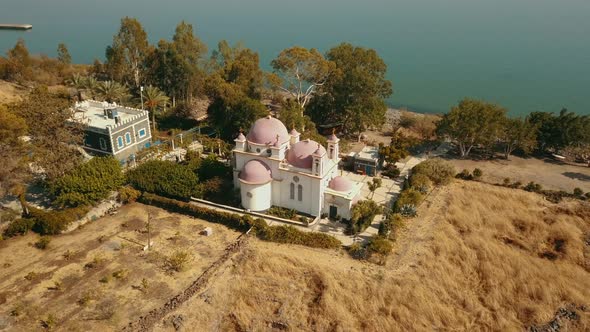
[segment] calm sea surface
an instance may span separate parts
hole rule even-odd
[[[117,31],[120,18],[127,15],[138,18],[144,25],[153,44],[163,38],[170,38],[177,23],[184,19],[196,27],[198,35],[213,49],[221,38],[233,42],[240,41],[260,54],[262,66],[268,69],[269,63],[282,49],[295,45],[318,48],[323,51],[344,41],[376,49],[389,65],[388,76],[393,82],[395,92],[389,102],[393,106],[405,106],[414,110],[428,112],[444,112],[464,96],[480,98],[504,105],[514,115],[522,115],[534,110],[557,111],[563,107],[579,113],[590,114],[590,0],[300,0],[296,1],[274,0],[0,0],[0,23],[26,23],[34,26],[30,32],[0,31],[0,52],[5,53],[20,37],[24,38],[31,51],[55,56],[58,42],[67,43],[75,62],[90,63],[96,58],[104,59],[104,49]]]

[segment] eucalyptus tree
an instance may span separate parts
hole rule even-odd
[[[124,17],[121,21],[119,32],[113,38],[112,45],[108,46],[106,50],[106,66],[107,72],[112,80],[125,82],[134,86],[139,87],[144,77],[145,65],[145,60],[150,51],[150,46],[148,42],[147,35],[141,24],[136,18]]]
[[[299,105],[302,113],[308,103],[312,97],[325,83],[329,76],[334,70],[335,64],[327,59],[316,49],[307,49],[299,46],[295,46],[284,50],[271,62],[274,72],[273,82],[275,86],[292,97],[295,102]]]
[[[393,93],[391,82],[385,78],[387,67],[385,63],[375,50],[354,46],[348,43],[343,43],[327,51],[326,59],[334,63],[335,69],[327,78],[322,88],[322,94],[314,96],[309,103],[308,110],[314,122],[326,124],[339,124],[345,133],[356,133],[360,138],[360,133],[369,127],[382,125],[385,120],[386,105],[384,100]]]

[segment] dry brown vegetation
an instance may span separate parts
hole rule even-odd
[[[57,330],[80,331],[110,331],[119,330],[135,318],[160,305],[183,290],[199,275],[223,254],[227,245],[234,242],[240,233],[215,224],[153,208],[153,214],[151,238],[154,245],[149,254],[142,250],[147,241],[146,223],[147,217],[147,206],[135,203],[122,208],[117,215],[102,218],[70,233],[53,237],[46,251],[33,247],[39,236],[32,234],[0,241],[0,330],[19,331],[38,331],[44,326],[51,325]],[[197,235],[206,225],[214,230],[213,235],[206,237]],[[170,258],[174,259],[174,270],[170,270]],[[190,263],[185,262],[186,256],[190,256]]]
[[[590,233],[590,207],[579,202],[565,202],[555,206],[536,194],[473,182],[457,181],[445,189],[433,194],[422,207],[418,218],[411,221],[396,245],[395,252],[383,266],[355,261],[342,252],[309,249],[303,247],[271,244],[253,240],[245,251],[237,257],[209,288],[162,321],[157,330],[171,330],[173,325],[183,324],[197,330],[240,330],[395,331],[470,330],[518,331],[534,325],[540,326],[551,321],[559,308],[575,308],[579,320],[562,319],[561,324],[576,332],[590,329],[590,312],[579,306],[590,305],[590,249],[588,244]]]
[[[250,237],[245,245],[220,263],[219,256],[228,255],[225,249],[239,234],[218,225],[158,210],[154,223],[154,254],[145,255],[138,246],[130,242],[119,250],[113,249],[120,236],[145,243],[145,205],[132,204],[113,217],[104,218],[70,234],[54,237],[48,250],[42,251],[32,247],[33,236],[0,241],[0,327],[15,330],[36,330],[48,325],[65,330],[119,330],[151,310],[157,310],[174,297],[181,295],[212,265],[221,264],[194,295],[156,320],[155,330],[170,331],[184,326],[185,330],[260,331],[430,331],[434,330],[517,331],[551,322],[560,308],[562,331],[584,331],[590,329],[590,209],[588,202],[573,201],[551,204],[535,193],[458,180],[444,188],[435,190],[419,209],[419,217],[408,221],[395,246],[394,253],[381,265],[354,260],[344,250],[328,250],[265,242]],[[166,267],[166,258],[182,249],[194,255],[185,272],[170,272]],[[213,237],[199,237],[198,230],[206,225],[215,229]]]

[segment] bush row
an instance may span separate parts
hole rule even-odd
[[[169,211],[189,215],[201,219],[216,223],[219,223],[236,230],[245,231],[249,229],[250,225],[245,223],[239,214],[216,210],[202,207],[186,202],[164,197],[149,193],[143,193],[143,195],[137,200],[142,203],[159,207]]]
[[[29,207],[29,215],[25,218],[18,219],[12,222],[4,232],[5,236],[10,237],[18,235],[23,235],[31,230],[42,235],[56,235],[67,229],[68,226],[73,222],[82,218],[88,213],[89,209],[87,206],[81,206],[79,207],[61,210],[43,210],[31,207]]]
[[[571,193],[561,190],[560,191],[543,189],[542,185],[531,181],[527,184],[523,186],[521,182],[517,181],[512,183],[509,178],[505,178],[502,184],[495,184],[497,185],[515,189],[520,189],[531,192],[534,192],[545,196],[546,199],[554,203],[558,203],[565,198],[571,198],[583,200],[590,200],[590,192],[584,194],[583,190],[579,188],[574,188],[573,192]]]
[[[255,219],[248,215],[241,216],[236,213],[231,213],[202,207],[192,204],[148,193],[144,193],[139,199],[139,202],[159,207],[167,210],[173,212],[185,214],[212,222],[223,224],[228,227],[241,231],[245,231],[252,227],[255,235],[261,239],[268,241],[282,243],[297,244],[317,248],[337,248],[341,246],[341,242],[335,238],[329,235],[315,232],[307,232],[301,231],[292,226],[268,226],[264,220],[259,218]]]

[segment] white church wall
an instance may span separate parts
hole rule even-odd
[[[241,181],[241,194],[242,206],[246,209],[253,211],[263,211],[269,209],[271,205],[271,182],[265,184],[259,185],[248,184]]]

